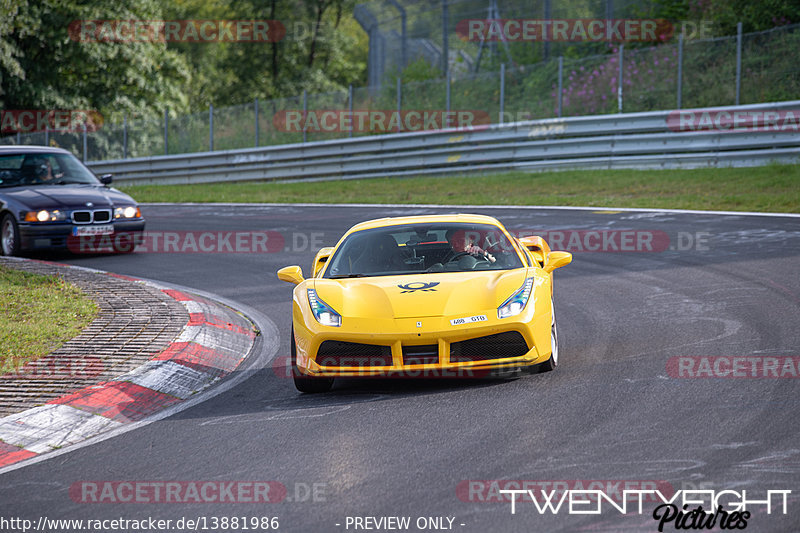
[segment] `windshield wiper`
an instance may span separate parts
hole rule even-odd
[[[354,278],[367,277],[368,275],[367,274],[359,273],[353,273],[349,274],[343,274],[333,275],[328,279],[335,279]]]

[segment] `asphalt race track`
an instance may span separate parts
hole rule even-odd
[[[749,500],[764,500],[768,491],[792,490],[784,507],[775,496],[770,514],[764,504],[752,506],[747,531],[800,532],[800,368],[800,218],[733,215],[589,210],[387,207],[179,206],[144,206],[150,232],[178,232],[169,253],[139,252],[129,255],[57,256],[54,260],[193,287],[248,305],[272,319],[281,335],[275,360],[237,387],[166,419],[0,476],[0,508],[4,517],[63,519],[202,519],[210,532],[213,517],[279,517],[279,532],[364,531],[378,523],[354,518],[410,517],[408,531],[447,529],[463,532],[657,531],[653,499],[645,499],[641,515],[632,503],[625,516],[605,501],[600,514],[539,513],[531,500],[517,501],[515,513],[498,488],[520,488],[508,480],[524,480],[534,489],[600,489],[609,494],[626,487],[636,489],[746,491]],[[510,230],[543,233],[574,252],[574,263],[555,272],[561,365],[551,374],[487,380],[341,380],[329,395],[300,395],[284,369],[289,350],[291,286],[276,280],[278,268],[299,263],[307,274],[316,248],[334,243],[355,222],[384,216],[475,211],[498,217]],[[279,503],[182,502],[96,503],[73,488],[106,481],[136,483],[165,481],[276,481],[287,489]],[[200,253],[186,241],[185,232],[268,232],[267,253],[247,253],[251,242],[230,237],[234,253]],[[730,510],[735,495],[719,500]],[[217,531],[243,531],[230,525]],[[663,531],[676,531],[673,521]]]

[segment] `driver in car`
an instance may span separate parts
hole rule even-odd
[[[454,254],[459,254],[465,252],[473,256],[487,260],[493,263],[497,260],[495,257],[475,244],[472,237],[465,231],[461,230],[450,230],[446,233],[446,237],[452,249]]]
[[[25,167],[29,173],[32,173],[35,179],[42,183],[47,183],[59,178],[63,177],[63,174],[58,174],[54,175],[51,163],[49,160],[42,158],[37,158],[30,161],[26,162]]]

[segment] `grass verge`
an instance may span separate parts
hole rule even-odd
[[[39,275],[0,266],[0,375],[11,372],[28,362],[48,354],[76,335],[97,316],[98,310],[95,302],[86,296],[76,287],[55,276]]]
[[[475,176],[387,178],[317,182],[276,183],[256,182],[189,185],[132,186],[124,189],[140,202],[228,202],[261,203],[265,202],[469,204],[589,206],[785,212],[800,212],[800,165],[769,165],[749,168],[714,168],[683,170],[582,170],[538,173],[514,172]]]

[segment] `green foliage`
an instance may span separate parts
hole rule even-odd
[[[46,355],[76,335],[98,315],[97,305],[80,290],[57,276],[46,276],[20,271],[0,265],[0,374],[16,371],[25,363]]]
[[[286,28],[286,37],[275,43],[252,42],[232,43],[170,43],[169,48],[180,52],[191,63],[194,83],[186,88],[192,110],[200,111],[212,104],[216,107],[241,104],[258,99],[272,99],[301,93],[305,90],[312,92],[325,92],[343,90],[350,84],[360,85],[366,73],[366,35],[351,15],[356,0],[320,0],[294,3],[285,1],[233,0],[181,0],[165,8],[165,18],[177,19],[277,20]]]
[[[12,0],[12,6],[5,10],[0,37],[0,50],[4,50],[0,64],[1,85],[0,106],[7,109],[95,109],[104,115],[106,122],[121,117],[121,113],[149,115],[165,106],[182,112],[188,110],[188,102],[181,88],[192,82],[186,59],[159,42],[114,43],[110,42],[83,42],[70,38],[68,27],[72,21],[106,19],[158,19],[162,17],[159,2],[152,0],[130,0],[124,3],[110,4],[101,0],[84,1],[79,5],[63,0]]]
[[[408,64],[402,72],[401,77],[404,83],[418,82],[436,79],[440,78],[441,73],[439,68],[430,64],[429,62],[422,58],[419,58]]]
[[[89,0],[77,3],[66,0],[0,0],[0,107],[7,109],[98,109],[108,122],[120,122],[123,116],[160,117],[164,109],[169,109],[172,116],[205,109],[212,104],[218,107],[291,94],[342,90],[352,83],[360,86],[366,71],[366,36],[351,15],[356,0],[321,0],[300,2],[247,0],[179,0],[168,4],[153,0],[131,0],[113,3],[102,0]],[[236,43],[224,42],[83,42],[71,38],[68,29],[71,22],[85,20],[161,20],[165,19],[278,20],[287,28],[286,37],[277,43],[249,42]]]

